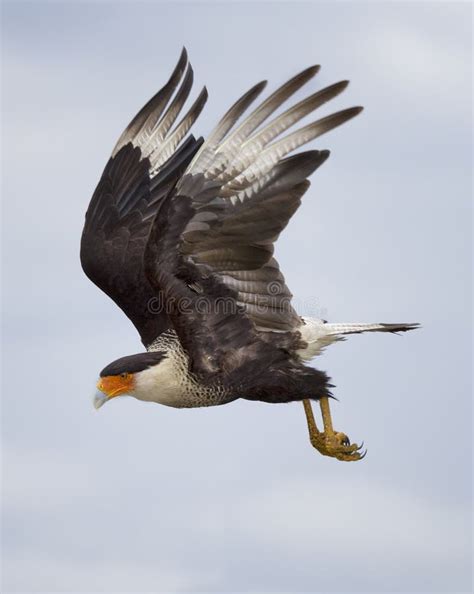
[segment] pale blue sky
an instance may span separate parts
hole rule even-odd
[[[471,7],[466,3],[152,3],[41,3],[3,2],[4,303],[3,346],[3,576],[5,592],[151,592],[303,591],[308,592],[470,592],[472,418],[471,351]],[[185,44],[195,70],[196,90],[206,83],[211,97],[194,131],[205,135],[233,101],[253,83],[268,77],[271,89],[306,66],[319,62],[323,68],[306,92],[347,77],[352,81],[347,91],[331,105],[334,109],[361,104],[366,108],[361,117],[313,143],[314,148],[331,148],[331,158],[315,175],[301,208],[278,243],[277,256],[299,307],[334,321],[422,322],[423,330],[403,336],[358,336],[330,348],[315,364],[333,376],[339,401],[332,407],[336,426],[356,440],[364,439],[370,452],[363,463],[348,465],[320,457],[308,444],[302,406],[237,402],[221,408],[180,411],[123,398],[96,412],[90,402],[98,372],[109,360],[141,349],[137,334],[122,313],[85,278],[79,265],[78,248],[85,209],[114,143],[131,116],[166,80]]]

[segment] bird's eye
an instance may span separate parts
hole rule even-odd
[[[127,379],[129,374],[126,372],[123,373],[121,373],[120,376],[122,379]]]

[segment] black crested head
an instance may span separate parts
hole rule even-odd
[[[167,356],[163,353],[158,351],[156,352],[146,352],[122,357],[107,365],[100,373],[100,377],[103,377],[119,375],[123,373],[128,373],[132,374],[142,371],[158,364]]]

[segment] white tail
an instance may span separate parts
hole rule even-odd
[[[367,332],[386,332],[395,333],[408,331],[418,328],[420,324],[414,323],[391,324],[381,323],[328,323],[323,320],[311,318],[303,318],[304,324],[299,328],[303,340],[309,345],[304,349],[300,350],[298,353],[301,358],[305,360],[309,360],[320,354],[323,348],[337,341],[344,340],[346,334],[357,334]]]
[[[394,333],[407,331],[418,328],[419,324],[415,323],[399,324],[375,323],[371,324],[367,323],[327,323],[325,326],[329,335],[335,335],[354,334],[366,332],[389,332]]]

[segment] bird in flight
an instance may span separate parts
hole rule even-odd
[[[308,177],[329,158],[328,150],[293,151],[359,114],[362,107],[344,109],[286,133],[289,128],[346,89],[348,81],[337,82],[295,103],[276,117],[271,115],[319,72],[319,65],[306,68],[258,104],[257,100],[267,83],[259,82],[234,103],[205,140],[188,134],[208,98],[204,87],[183,117],[179,117],[192,89],[193,71],[184,48],[169,81],[134,117],[117,142],[87,209],[81,243],[81,261],[85,274],[121,308],[135,326],[147,351],[125,356],[107,365],[101,372],[94,401],[96,408],[121,394],[178,408],[220,405],[241,399],[274,403],[303,402],[311,444],[324,455],[351,462],[363,458],[361,447],[333,428],[329,405],[332,385],[326,373],[305,364],[332,343],[349,334],[365,332],[399,332],[414,329],[417,324],[334,324],[319,319],[300,317],[291,304],[291,294],[273,254],[275,242],[299,206],[310,184]],[[320,401],[323,429],[317,429],[310,401]],[[257,105],[246,118],[243,114],[257,101]]]

